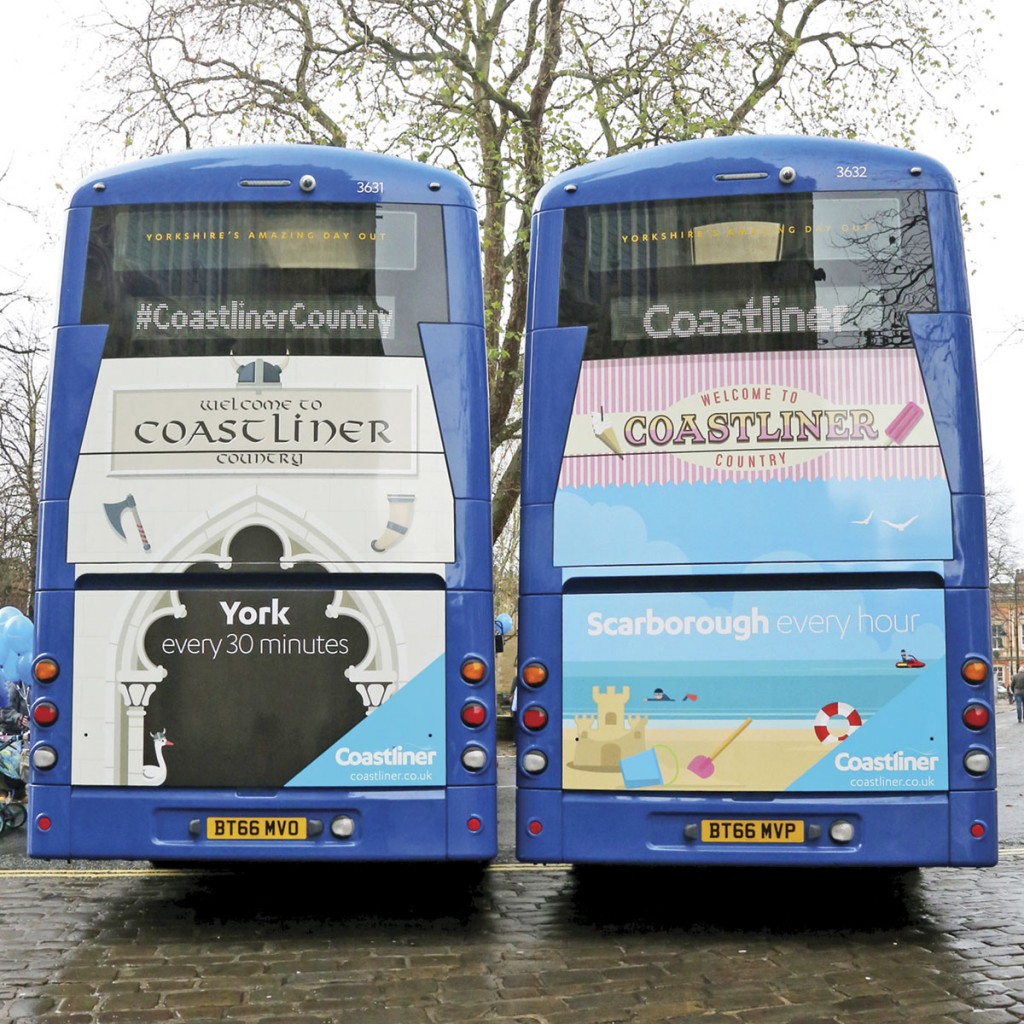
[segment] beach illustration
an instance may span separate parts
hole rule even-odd
[[[803,727],[783,729],[766,727],[750,728],[752,719],[740,720],[730,730],[727,723],[707,722],[684,730],[644,726],[642,738],[632,737],[632,747],[621,748],[619,763],[612,766],[610,747],[604,745],[605,765],[586,765],[575,759],[580,735],[574,725],[563,731],[564,749],[571,754],[563,765],[564,788],[607,791],[643,788],[683,791],[711,790],[730,791],[784,791],[797,778],[828,755],[830,750],[819,742],[813,730],[813,715],[808,721]],[[720,751],[716,748],[731,735],[735,740]],[[737,739],[733,734],[741,727],[742,735]],[[713,771],[706,771],[709,760]]]
[[[724,734],[721,727],[709,722],[702,728],[687,729],[683,738],[675,730],[652,728],[649,733],[650,716],[630,713],[626,709],[632,693],[629,686],[594,687],[592,691],[594,714],[575,714],[573,728],[565,731],[564,748],[570,755],[564,766],[567,788],[612,789],[675,785],[679,788],[704,788],[703,783],[726,788],[746,788],[740,781],[748,770],[760,770],[751,756],[754,751],[765,758],[768,741],[775,745],[779,739],[774,730],[754,739],[747,753],[737,741],[754,721],[748,716]],[[773,750],[767,777],[790,782],[794,771],[800,774],[824,755],[816,730],[794,730],[784,744],[790,755],[782,761]],[[568,777],[585,779],[586,786],[571,786]],[[690,776],[680,780],[680,764],[685,764]],[[736,746],[734,757],[726,753]]]
[[[866,789],[940,788],[946,779],[945,662],[945,614],[941,591],[676,592],[567,595],[563,612],[562,783],[567,790],[689,792],[847,792]]]

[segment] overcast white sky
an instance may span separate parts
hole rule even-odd
[[[1016,503],[1015,534],[1024,557],[1024,333],[1017,342],[1008,342],[1014,323],[1024,323],[1024,283],[1019,276],[1024,260],[1016,243],[1024,218],[1019,104],[1024,88],[1024,63],[1020,60],[1019,29],[1024,27],[1024,7],[1019,0],[993,0],[996,20],[986,36],[990,53],[979,87],[957,113],[972,143],[937,132],[934,139],[922,138],[920,149],[944,161],[956,177],[973,227],[967,239],[985,451]],[[102,75],[95,41],[72,30],[75,19],[100,10],[100,0],[34,0],[31,4],[0,0],[0,26],[5,44],[0,69],[0,174],[6,166],[8,175],[0,185],[0,198],[25,206],[32,214],[0,209],[0,268],[25,270],[34,291],[49,298],[55,290],[62,211],[68,195],[84,173],[121,161],[116,141],[90,147],[74,136],[83,117],[83,86]],[[985,111],[993,107],[1002,112],[994,116]],[[984,107],[975,99],[984,95]]]

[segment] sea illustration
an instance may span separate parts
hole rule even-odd
[[[924,591],[840,592],[798,593],[572,595],[565,618],[566,658],[563,691],[563,783],[568,789],[617,790],[649,787],[661,790],[720,790],[769,792],[866,788],[940,788],[946,783],[945,650],[941,594]]]

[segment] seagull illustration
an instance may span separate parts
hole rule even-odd
[[[869,524],[873,516],[873,509],[865,519],[851,521],[852,524],[857,525],[865,525]]]
[[[894,523],[887,520],[881,520],[884,524],[893,528],[901,532],[903,531],[919,517],[915,515],[903,523]]]

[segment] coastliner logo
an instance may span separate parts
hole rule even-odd
[[[408,750],[399,745],[382,750],[354,750],[349,747],[339,747],[335,754],[335,759],[338,765],[344,767],[403,766],[426,767],[434,764],[437,754],[437,750]]]
[[[803,444],[810,441],[843,441],[858,442],[878,440],[879,435],[873,411],[866,408],[750,410],[709,413],[702,419],[692,412],[679,412],[676,419],[665,413],[651,415],[633,414],[624,422],[623,435],[626,443],[632,447],[656,446],[719,445],[730,443],[753,444]]]
[[[414,472],[417,449],[416,394],[415,387],[287,388],[254,384],[252,391],[219,389],[187,390],[183,389],[115,390],[112,429],[112,467],[117,469],[218,470],[226,466],[291,466],[362,473]]]
[[[939,761],[938,755],[912,755],[899,750],[888,754],[873,756],[858,756],[845,752],[837,754],[834,761],[836,769],[843,772],[912,771],[935,771]]]
[[[783,306],[781,297],[765,295],[758,302],[752,295],[742,308],[731,308],[720,312],[708,309],[695,311],[685,309],[674,311],[667,303],[650,306],[643,317],[643,327],[649,338],[666,339],[671,337],[688,338],[695,335],[774,334],[810,331],[841,331],[849,305],[838,305],[831,307],[817,306],[807,309],[795,306]]]

